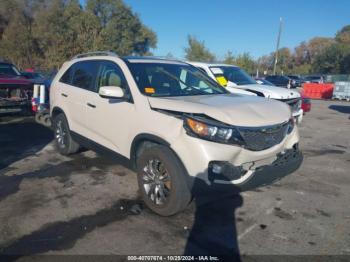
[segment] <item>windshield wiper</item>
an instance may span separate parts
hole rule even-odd
[[[177,77],[162,69],[160,69],[159,72],[161,72],[175,80],[178,81],[184,85],[186,85],[184,86],[186,87],[181,90],[186,90],[192,92],[193,90],[197,91],[197,94],[205,94],[205,95],[209,93],[206,92],[198,89],[193,86],[189,86],[179,78],[177,78]]]

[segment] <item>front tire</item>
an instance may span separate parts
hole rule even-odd
[[[143,149],[140,153],[137,160],[137,169],[138,183],[141,194],[146,205],[154,212],[162,216],[171,216],[181,211],[187,207],[190,202],[192,197],[187,182],[187,173],[181,162],[169,147],[161,145],[155,145]]]
[[[53,118],[53,124],[55,138],[55,141],[56,147],[60,154],[64,155],[68,155],[76,153],[79,149],[80,147],[78,143],[74,141],[71,135],[68,123],[66,118],[64,114],[62,113]]]

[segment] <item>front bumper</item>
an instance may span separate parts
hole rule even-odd
[[[6,114],[21,113],[30,111],[31,106],[30,101],[25,100],[23,101],[6,101],[2,100],[4,101],[0,101],[0,115],[2,114]]]
[[[237,184],[241,187],[247,188],[248,187],[257,187],[261,185],[268,184],[289,174],[299,168],[303,160],[303,156],[296,143],[294,147],[278,154],[275,161],[274,160],[271,164],[258,167],[249,178],[249,179],[245,181],[243,185],[241,184]],[[222,162],[221,164],[223,168],[221,173],[217,173],[211,168],[209,167],[208,178],[211,183],[218,184],[236,184],[232,181],[236,181],[245,176],[249,171],[245,170],[243,166],[235,166],[227,162]]]
[[[246,171],[254,172],[261,167],[270,165],[277,160],[279,154],[293,148],[299,141],[299,136],[298,129],[296,126],[291,133],[292,134],[287,135],[281,143],[265,150],[259,151],[250,151],[239,146],[223,144],[207,141],[189,136],[183,131],[181,138],[178,139],[171,144],[172,149],[176,152],[178,156],[184,165],[189,175],[204,180],[208,185],[214,182],[209,178],[210,166],[213,162],[226,162],[233,166],[240,167]]]

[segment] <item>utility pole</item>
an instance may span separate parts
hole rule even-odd
[[[274,67],[273,71],[273,75],[277,74],[276,73],[276,68],[278,60],[278,52],[280,43],[280,39],[282,31],[282,27],[283,21],[281,16],[280,21],[279,30],[277,40],[277,42],[275,56]]]

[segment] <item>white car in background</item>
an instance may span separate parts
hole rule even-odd
[[[252,94],[263,97],[278,100],[287,103],[291,108],[293,116],[296,120],[299,125],[302,121],[303,115],[303,111],[301,107],[301,98],[300,93],[296,91],[278,87],[274,86],[270,86],[259,84],[248,74],[243,70],[237,66],[225,64],[204,63],[198,62],[187,62],[190,64],[198,68],[206,73],[210,77],[219,83],[232,93],[240,93],[240,91],[245,91],[247,95]]]

